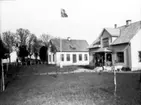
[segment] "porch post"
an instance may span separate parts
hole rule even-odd
[[[106,64],[107,60],[107,56],[106,58],[107,54],[105,51],[105,66],[107,66],[107,62]]]
[[[93,53],[92,57],[93,55],[92,60],[92,61],[95,67],[96,65],[95,53]]]

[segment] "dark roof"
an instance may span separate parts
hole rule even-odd
[[[62,51],[65,52],[79,52],[88,51],[88,49],[87,49],[89,45],[88,44],[86,40],[75,40],[73,39],[69,40],[65,39],[61,39],[62,43]],[[54,38],[56,39],[51,39],[51,43],[55,46],[57,51],[60,51],[60,39]]]
[[[128,26],[125,25],[117,28],[120,29],[120,36],[111,44],[113,45],[125,43],[129,43],[130,41],[134,36],[135,34],[136,36],[136,33],[140,30],[141,26],[141,21],[137,21],[139,22],[132,23]]]

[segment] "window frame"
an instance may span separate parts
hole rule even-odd
[[[52,55],[53,59],[53,62],[55,62],[55,54]]]
[[[51,54],[49,54],[49,62],[53,61],[51,59]]]
[[[138,51],[138,57],[140,63],[141,61],[141,51]]]
[[[124,51],[121,51],[116,53],[116,59],[117,57],[116,62],[119,63],[124,63],[125,62],[124,57]],[[121,53],[123,55],[117,55]],[[123,58],[118,58],[121,57]]]
[[[109,42],[109,38],[107,37],[105,38],[103,38],[102,41],[103,47],[109,47],[110,43]],[[105,43],[106,41],[106,45]]]
[[[66,61],[70,61],[70,54],[66,54]]]
[[[84,60],[87,61],[88,59],[88,54],[84,54]]]
[[[79,61],[82,61],[82,54],[79,54]]]
[[[60,56],[62,62],[63,60],[64,62],[64,54],[61,54],[61,58]]]
[[[77,63],[77,54],[72,54],[72,61],[73,63]]]

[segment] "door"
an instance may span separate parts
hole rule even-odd
[[[107,55],[106,58],[106,64],[107,66],[111,66],[112,64],[112,54],[111,53],[107,53],[109,54],[105,54]]]
[[[76,63],[76,54],[73,54],[73,63]]]

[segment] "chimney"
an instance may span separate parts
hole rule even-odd
[[[117,28],[117,24],[116,25],[115,23],[114,28]]]
[[[126,20],[126,26],[129,26],[131,24],[131,20]]]
[[[67,40],[70,41],[72,39],[69,37],[67,37]]]

